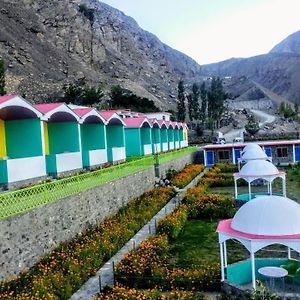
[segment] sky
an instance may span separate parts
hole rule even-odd
[[[235,57],[249,57],[269,52],[275,45],[294,32],[300,30],[300,0],[180,0],[100,0],[122,11],[135,19],[142,28],[156,35],[161,41],[178,50],[190,56],[201,64],[211,63]]]

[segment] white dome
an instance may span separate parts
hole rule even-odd
[[[271,162],[263,160],[250,160],[242,167],[239,173],[240,178],[241,177],[248,177],[246,176],[257,177],[262,176],[262,177],[266,176],[270,176],[279,174],[278,170]]]
[[[254,143],[250,143],[248,144],[244,147],[242,151],[243,153],[249,150],[250,149],[258,149],[262,150],[262,148],[257,144]]]
[[[266,154],[261,148],[251,147],[252,148],[248,148],[245,152],[244,150],[241,157],[241,159],[245,161],[252,160],[259,160],[263,159],[266,160],[268,158]]]
[[[294,201],[285,197],[275,196],[260,196],[244,204],[237,212],[232,220],[231,227],[235,230],[245,233],[257,235],[263,235],[276,236],[300,234],[300,205]]]

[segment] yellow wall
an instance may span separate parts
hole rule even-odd
[[[0,159],[2,159],[5,155],[6,157],[6,146],[5,129],[5,125],[4,121],[0,119]]]
[[[183,131],[184,140],[186,140],[187,142],[188,138],[188,132],[187,128],[184,128]]]
[[[43,127],[44,143],[44,149],[45,155],[48,155],[49,153],[49,143],[48,128],[48,124],[45,122],[43,122]]]

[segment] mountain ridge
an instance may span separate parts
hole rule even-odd
[[[193,59],[161,42],[156,36],[140,28],[135,20],[122,12],[96,0],[54,0],[50,3],[40,0],[33,1],[29,0],[0,0],[0,55],[4,60],[7,66],[8,91],[27,95],[31,99],[36,100],[59,97],[63,84],[84,79],[91,85],[100,85],[108,90],[113,85],[118,84],[131,90],[138,95],[154,100],[156,105],[163,109],[175,107],[178,81],[183,78],[188,82],[194,82],[201,75],[200,66]],[[79,10],[79,4],[84,4],[90,9],[94,10],[94,22],[92,27],[89,21]]]

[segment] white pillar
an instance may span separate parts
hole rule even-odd
[[[78,129],[78,133],[79,147],[79,152],[82,153],[82,148],[81,133],[81,127],[79,123],[77,125]]]
[[[291,259],[291,249],[292,248],[288,247],[288,259]]]
[[[251,184],[252,183],[248,182],[248,192],[249,196],[248,194],[249,198],[249,202],[251,199]]]
[[[270,184],[270,195],[272,195],[272,182],[268,183]]]
[[[207,150],[203,150],[204,160],[204,166],[207,166],[206,151]]]
[[[235,163],[235,151],[233,147],[232,149],[232,161],[234,165]]]
[[[293,144],[293,163],[297,162],[296,161],[295,152],[295,144]]]
[[[283,196],[286,197],[286,179],[284,178],[282,178],[282,186]]]
[[[267,182],[267,191],[269,195],[270,193],[270,189],[269,182]]]
[[[234,178],[234,183],[235,195],[235,199],[237,199],[238,193],[237,184],[237,180],[238,179]]]
[[[224,281],[225,279],[224,268],[224,264],[223,249],[223,243],[220,243],[220,251],[221,267],[221,281]]]
[[[255,259],[254,254],[251,250],[250,256],[251,260],[251,264],[252,278],[252,285],[253,289],[256,289],[256,283],[255,268]]]
[[[227,251],[226,242],[225,240],[223,244],[224,254],[224,265],[226,269],[227,267]]]

